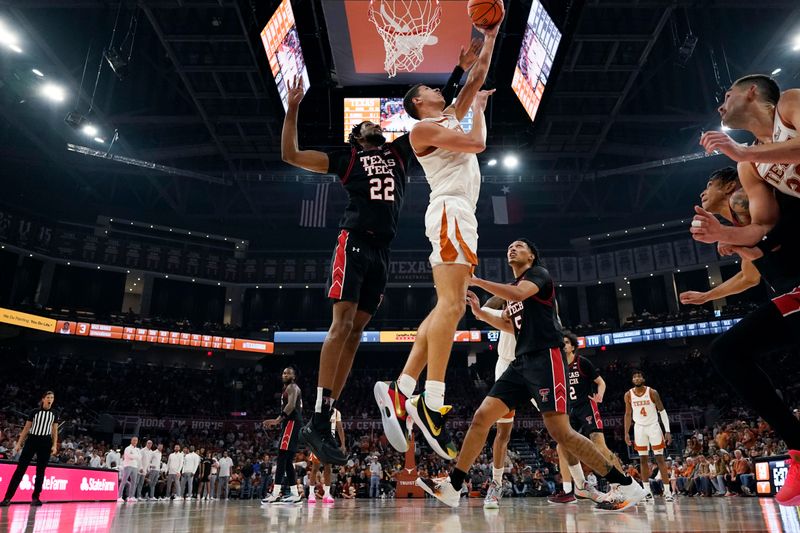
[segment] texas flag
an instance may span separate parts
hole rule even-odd
[[[503,186],[501,189],[501,195],[493,195],[492,200],[494,223],[497,225],[507,225],[520,223],[522,220],[522,205],[515,196],[511,195],[509,186]]]

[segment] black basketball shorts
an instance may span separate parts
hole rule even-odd
[[[573,404],[570,409],[570,423],[573,429],[587,437],[593,432],[603,432],[603,422],[597,404],[592,400],[588,400],[579,404]]]
[[[516,409],[529,402],[533,403],[541,413],[550,412],[567,413],[566,360],[564,355],[560,348],[552,348],[518,356],[495,383],[487,395],[503,401],[511,409]]]
[[[331,275],[327,281],[326,288],[328,298],[335,302],[340,301],[357,302],[359,310],[366,312],[371,315],[375,314],[382,301],[385,287],[388,280],[389,252],[388,247],[378,247],[349,230],[343,229],[339,233],[331,264]]]

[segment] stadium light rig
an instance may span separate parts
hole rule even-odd
[[[510,154],[504,157],[503,161],[503,165],[505,168],[512,169],[516,168],[518,166],[519,162],[518,158],[514,155]]]
[[[57,102],[61,102],[65,99],[66,93],[63,87],[52,83],[46,83],[41,86],[40,90],[40,94],[46,98],[52,101]]]

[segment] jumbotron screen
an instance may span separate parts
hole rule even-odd
[[[531,119],[535,119],[553,64],[562,35],[541,4],[539,0],[533,0],[524,35],[522,45],[512,81],[512,88]]]
[[[370,121],[381,126],[388,142],[410,131],[413,126],[417,121],[409,116],[405,111],[402,98],[344,98],[344,139],[346,143],[352,127],[364,121]],[[473,114],[471,109],[460,123],[467,133],[472,129]]]
[[[290,0],[283,0],[260,34],[263,45],[285,110],[288,106],[288,94],[287,82],[295,79],[298,75],[302,75],[304,89],[308,89],[310,85],[307,67],[303,55],[293,12],[291,7]]]

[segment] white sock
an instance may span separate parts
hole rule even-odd
[[[322,411],[323,391],[323,387],[317,387],[317,394],[315,404],[314,412],[317,413],[321,413]]]
[[[568,468],[571,475],[576,488],[584,489],[586,484],[585,477],[582,467],[580,463],[574,465],[568,465]]]
[[[648,495],[652,495],[651,489],[650,486],[649,479],[642,481],[642,485],[644,489]]]
[[[430,409],[439,410],[444,406],[445,386],[444,382],[430,380],[426,380],[425,389],[425,403]]]
[[[299,495],[297,485],[292,485],[290,489],[291,494],[295,496]]]
[[[324,485],[324,497],[331,497],[330,490],[330,485]]]
[[[273,490],[272,494],[275,496],[280,496],[282,487],[280,484],[275,484]]]
[[[571,481],[564,481],[563,484],[563,490],[565,494],[567,494],[571,493],[573,489]]]
[[[406,374],[401,374],[397,381],[398,387],[403,394],[407,397],[411,397],[413,394],[416,387],[416,380],[410,376]]]
[[[499,468],[493,467],[493,480],[498,486],[502,486],[504,470],[504,468]]]
[[[664,493],[665,497],[667,496],[671,496],[671,488],[669,484],[667,483],[668,484],[664,484]]]

